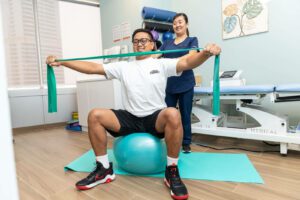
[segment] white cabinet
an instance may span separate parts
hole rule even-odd
[[[79,117],[79,123],[82,127],[82,131],[87,131],[88,126],[87,121],[88,114],[93,108],[123,109],[121,97],[121,88],[119,80],[107,80],[103,77],[99,78],[95,78],[84,80],[77,81],[77,97]]]

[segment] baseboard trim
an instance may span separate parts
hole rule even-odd
[[[58,128],[66,126],[66,122],[59,122],[61,123],[47,124],[40,125],[34,126],[24,127],[18,128],[14,128],[12,129],[13,135],[22,134],[38,130],[45,129],[54,128]]]

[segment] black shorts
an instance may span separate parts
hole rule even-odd
[[[118,119],[121,126],[119,132],[115,132],[111,130],[105,129],[114,137],[116,137],[128,135],[132,133],[143,132],[149,133],[159,138],[164,138],[164,133],[160,133],[156,131],[155,126],[158,114],[162,111],[160,110],[156,111],[150,115],[143,117],[138,117],[133,115],[127,111],[123,110],[117,110],[111,109],[114,113]]]

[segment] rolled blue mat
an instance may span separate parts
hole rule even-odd
[[[172,22],[173,18],[176,14],[176,12],[165,10],[158,9],[149,7],[144,7],[142,10],[142,15],[143,19],[150,19],[158,21],[171,22]]]

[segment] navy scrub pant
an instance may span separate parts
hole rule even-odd
[[[187,145],[191,144],[192,135],[191,132],[191,116],[192,106],[193,102],[194,88],[182,93],[173,94],[166,92],[166,96],[165,100],[168,107],[176,107],[178,101],[181,116],[184,134],[183,141],[182,145]]]

